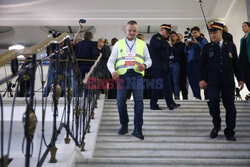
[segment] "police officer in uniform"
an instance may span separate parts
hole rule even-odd
[[[200,66],[200,80],[199,85],[201,89],[206,89],[209,100],[208,105],[210,113],[213,119],[213,123],[214,127],[211,132],[210,135],[211,138],[216,138],[221,128],[220,107],[220,94],[226,111],[226,127],[224,132],[226,139],[232,141],[236,141],[235,135],[236,111],[234,100],[235,92],[234,94],[235,89],[234,74],[235,74],[241,90],[244,86],[243,77],[242,79],[241,69],[239,65],[237,54],[236,47],[233,43],[223,40],[222,36],[223,30],[223,24],[215,22],[209,26],[209,32],[212,42],[205,45],[202,52],[202,56]]]
[[[150,55],[152,60],[152,65],[151,70],[152,68],[151,78],[154,79],[160,79],[164,82],[162,82],[163,86],[163,92],[167,106],[168,106],[169,110],[172,110],[180,106],[180,104],[176,104],[174,101],[172,96],[170,92],[168,72],[169,72],[169,58],[171,53],[170,52],[170,46],[168,40],[171,30],[171,25],[165,24],[163,24],[159,33],[153,35],[150,41],[150,45],[151,51]],[[152,91],[151,97],[150,106],[152,110],[161,110],[157,103],[159,96],[161,92],[161,89],[153,88]]]

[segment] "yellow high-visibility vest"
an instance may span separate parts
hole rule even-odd
[[[118,75],[122,75],[126,73],[127,71],[127,66],[125,64],[125,57],[127,54],[127,52],[125,38],[118,41],[118,56],[115,64],[115,68]],[[144,75],[144,71],[139,71],[138,69],[138,65],[143,64],[144,64],[145,59],[144,54],[144,49],[145,45],[144,41],[140,40],[141,39],[136,39],[135,47],[136,47],[135,59],[134,70],[136,72],[142,74],[143,77]]]

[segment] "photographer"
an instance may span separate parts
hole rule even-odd
[[[52,85],[54,84],[54,74],[56,67],[56,60],[55,62],[56,57],[55,55],[50,58],[51,59],[48,71],[47,85],[46,85],[43,96],[46,97],[48,96]],[[52,43],[51,45],[47,47],[47,54],[48,56],[56,52],[56,44],[54,44]],[[61,62],[59,62],[59,67],[58,71],[61,76],[65,76],[65,69],[62,67],[65,66],[65,63]],[[51,31],[53,38],[59,37],[62,34],[55,31]],[[63,80],[60,80],[60,84],[63,89],[65,85]],[[63,52],[60,52],[60,58],[63,59],[64,57]],[[61,48],[64,44],[62,41],[60,44],[60,46]],[[63,94],[64,93],[61,93],[61,97]]]
[[[201,99],[199,84],[198,75],[198,69],[200,58],[201,51],[204,45],[208,43],[207,39],[205,38],[201,38],[200,35],[200,28],[196,26],[191,29],[191,31],[192,37],[184,42],[186,46],[185,48],[185,52],[187,55],[187,72],[190,85],[193,92],[194,97],[198,99]]]
[[[171,32],[170,41],[171,51],[171,55],[169,58],[169,73],[171,82],[170,83],[171,93],[174,92],[175,99],[178,100],[180,99],[179,95],[180,91],[180,75],[181,73],[185,73],[186,70],[181,67],[186,67],[185,62],[185,56],[184,52],[185,44],[182,42],[178,42],[178,40],[177,33],[174,31]],[[184,99],[187,99],[187,95],[185,95],[185,97],[183,96]]]

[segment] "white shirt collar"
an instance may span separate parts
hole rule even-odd
[[[223,38],[219,43],[220,47],[223,45]]]
[[[133,42],[133,41],[137,39],[135,38],[132,40],[128,40],[126,36],[125,35],[125,39],[129,42]]]

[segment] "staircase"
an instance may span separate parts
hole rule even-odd
[[[79,159],[75,162],[77,167],[126,167],[130,166],[143,167],[151,166],[155,167],[172,166],[184,167],[191,166],[196,166],[209,167],[213,166],[228,167],[250,167],[250,103],[246,101],[236,101],[237,115],[236,136],[237,142],[230,142],[225,139],[223,131],[225,127],[225,111],[221,104],[222,129],[216,139],[210,139],[209,135],[212,128],[212,124],[206,101],[176,101],[181,104],[180,108],[170,111],[166,106],[164,101],[160,99],[159,104],[163,110],[159,111],[153,111],[149,109],[149,100],[144,100],[144,118],[143,133],[146,139],[143,141],[132,136],[133,128],[134,104],[132,100],[127,101],[130,122],[129,123],[129,134],[122,136],[117,134],[117,130],[120,128],[116,100],[105,100],[103,112],[95,149],[93,158],[87,159]]]

